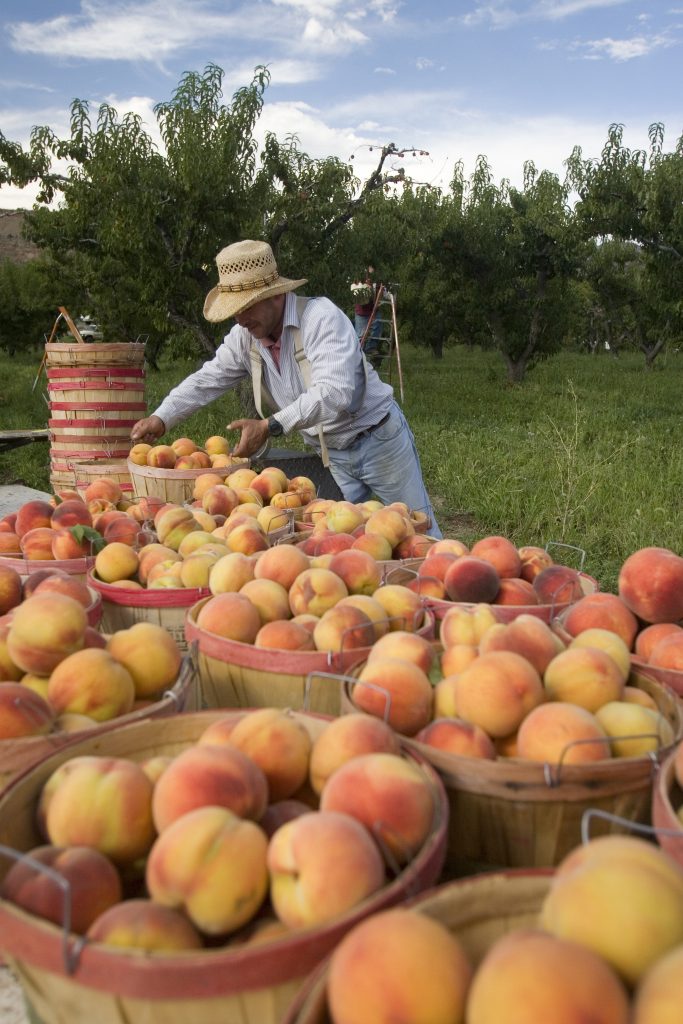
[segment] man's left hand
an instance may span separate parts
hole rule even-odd
[[[248,457],[262,448],[266,443],[269,436],[268,423],[267,419],[240,419],[227,425],[227,430],[241,430],[241,436],[239,442],[233,449],[232,454],[239,457]]]

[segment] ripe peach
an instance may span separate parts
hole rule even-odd
[[[42,579],[33,590],[33,594],[57,593],[66,595],[79,602],[86,609],[93,604],[94,594],[85,582],[74,576],[54,574]]]
[[[523,720],[517,733],[517,744],[518,756],[529,760],[550,763],[581,764],[610,758],[611,752],[604,730],[594,715],[579,705],[555,700],[534,708]]]
[[[153,446],[146,443],[136,443],[130,450],[128,454],[128,459],[137,465],[144,466],[148,465],[148,454]]]
[[[132,708],[135,697],[135,689],[133,679],[129,671],[105,650],[98,648],[85,648],[64,658],[52,672],[48,686],[48,701],[57,714],[74,713],[86,715],[99,723],[129,712]]]
[[[479,725],[492,737],[506,736],[515,731],[526,715],[544,699],[543,685],[539,673],[527,659],[511,651],[494,651],[480,656],[454,678],[455,708],[457,716]]]
[[[683,558],[668,549],[659,547],[645,547],[631,554],[622,565],[618,579],[618,595],[635,615],[646,623],[675,622],[683,618]]]
[[[435,662],[435,649],[432,643],[421,635],[407,631],[402,630],[388,633],[376,641],[368,655],[368,663],[379,657],[391,657],[410,661],[422,669],[428,675]]]
[[[95,559],[94,569],[98,578],[104,582],[109,583],[133,577],[137,572],[139,565],[139,557],[136,551],[128,544],[120,542],[112,542],[99,551]]]
[[[519,578],[510,578],[501,580],[498,592],[492,603],[498,605],[518,607],[532,606],[540,604],[538,596],[531,583]]]
[[[288,479],[287,489],[300,495],[302,501],[302,505],[307,505],[316,498],[316,485],[310,478],[300,475]]]
[[[449,599],[455,601],[476,603],[481,602],[486,603],[494,601],[500,586],[500,578],[495,567],[489,562],[471,555],[465,555],[458,558],[449,566],[444,575],[444,583]]]
[[[23,557],[28,560],[48,560],[54,558],[53,551],[53,543],[55,536],[55,532],[49,527],[38,527],[24,533],[20,539],[20,546]]]
[[[679,632],[683,633],[683,627],[676,623],[657,623],[645,627],[636,636],[634,647],[634,652],[636,656],[646,662],[649,662],[653,651],[658,642],[666,636]]]
[[[376,560],[368,553],[357,549],[349,548],[349,549],[336,553],[330,564],[330,570],[336,573],[346,584],[349,594],[363,594],[371,597],[381,584],[381,570]]]
[[[170,953],[203,948],[202,939],[195,928],[183,914],[145,898],[135,898],[120,902],[101,913],[93,922],[87,932],[89,942],[117,948],[138,950],[145,953],[162,952]]]
[[[683,631],[671,633],[660,639],[654,647],[650,655],[649,664],[654,667],[670,669],[677,671],[683,671]]]
[[[0,739],[16,739],[29,736],[45,735],[52,730],[55,718],[55,711],[43,696],[19,682],[7,681],[0,681]]]
[[[554,606],[568,604],[578,601],[583,595],[580,579],[578,572],[570,567],[553,564],[534,577],[532,585],[538,596],[539,604],[549,604]]]
[[[107,643],[107,649],[110,655],[128,671],[133,679],[136,699],[152,698],[158,696],[164,689],[172,686],[180,671],[182,656],[177,643],[167,629],[154,623],[141,621],[126,629],[119,629],[112,634]]]
[[[85,489],[84,495],[84,499],[87,505],[92,499],[100,499],[110,502],[115,505],[122,499],[123,493],[119,484],[114,480],[107,478],[98,478],[90,483]]]
[[[364,754],[381,752],[400,755],[400,744],[398,736],[386,722],[373,716],[359,713],[352,713],[332,720],[313,742],[310,758],[310,783],[315,793],[320,795],[328,779],[340,766],[353,758]]]
[[[485,603],[480,603],[471,608],[452,607],[447,610],[440,623],[439,638],[445,648],[457,644],[465,644],[478,647],[487,631],[496,624],[497,620],[489,604]]]
[[[34,594],[13,610],[7,641],[7,651],[13,662],[25,671],[46,677],[65,657],[83,648],[87,617],[84,607],[72,598],[61,594],[52,593],[43,595]]]
[[[223,515],[227,517],[239,504],[238,498],[236,492],[231,488],[221,483],[210,487],[203,492],[201,499],[202,509],[210,515]]]
[[[208,545],[215,545],[218,541],[212,532],[206,531],[200,528],[199,530],[188,532],[179,544],[177,552],[181,559],[185,559],[192,554]],[[227,554],[229,549],[221,542],[222,546],[222,553]]]
[[[89,557],[95,554],[97,549],[94,539],[88,537],[78,540],[69,527],[62,529],[53,529],[53,537],[51,547],[51,554],[53,558],[58,560]]]
[[[211,570],[220,557],[217,553],[207,552],[202,549],[184,559],[180,565],[180,582],[183,587],[194,589],[200,588],[208,589]]]
[[[146,883],[153,900],[163,906],[180,910],[203,932],[209,935],[224,935],[236,930],[253,918],[265,898],[268,888],[268,875],[266,863],[267,839],[263,831],[253,822],[243,820],[224,806],[200,806],[172,822],[157,839],[148,857],[146,867]],[[168,774],[169,768],[157,783],[160,787]]]
[[[455,644],[444,649],[440,659],[440,665],[442,677],[447,677],[458,674],[475,660],[479,655],[478,648],[469,644]]]
[[[283,491],[285,486],[280,478],[274,474],[264,470],[257,474],[249,484],[249,488],[255,491],[263,500],[264,504],[268,504],[275,495]]]
[[[430,553],[417,570],[418,578],[423,576],[437,579],[444,583],[446,573],[451,566],[457,561],[459,556],[450,551],[442,551],[435,554]]]
[[[417,630],[422,626],[424,619],[424,608],[420,595],[415,593],[402,584],[389,584],[378,587],[372,595],[373,599],[383,606],[386,614],[390,631],[402,630],[412,632]]]
[[[314,651],[315,647],[311,631],[300,624],[289,620],[279,620],[266,623],[259,630],[254,641],[254,647],[263,648],[296,651]]]
[[[52,516],[55,510],[48,502],[41,499],[35,499],[22,505],[16,514],[16,519],[14,525],[14,531],[20,539],[28,532],[37,528],[50,528]]]
[[[154,565],[166,561],[181,561],[181,555],[170,547],[157,543],[149,543],[138,550],[138,565],[137,574],[138,578],[144,586],[147,582],[148,576],[151,569]]]
[[[216,455],[220,454],[229,455],[231,450],[229,441],[225,436],[219,435],[213,435],[207,438],[203,446],[204,450],[210,455]]]
[[[518,552],[521,562],[520,577],[525,580],[532,583],[536,576],[544,569],[553,565],[554,561],[551,555],[544,549],[540,547],[531,545],[519,547]]]
[[[288,591],[299,574],[309,568],[309,557],[293,544],[279,544],[260,553],[255,562],[253,573],[256,579],[269,579],[280,584]]]
[[[634,994],[632,1024],[677,1024],[683,999],[683,944],[676,947],[655,962],[642,976]]]
[[[504,536],[492,535],[478,540],[470,549],[471,556],[483,559],[493,565],[497,572],[500,579],[520,577],[522,565],[521,558],[517,549],[514,544]]]
[[[607,703],[595,712],[595,717],[611,741],[611,751],[613,757],[642,757],[651,753],[656,754],[672,745],[674,738],[673,730],[669,722],[658,710],[654,710],[636,703],[622,700]]]
[[[280,584],[272,580],[263,578],[259,579],[255,578],[243,585],[239,593],[250,600],[257,610],[263,625],[267,622],[290,618],[291,614],[288,591]]]
[[[308,804],[296,799],[288,799],[270,803],[259,822],[259,825],[270,839],[281,826],[292,820],[310,812],[312,808]]]
[[[11,609],[20,604],[23,598],[23,591],[21,575],[11,566],[0,565],[0,615],[4,615]]]
[[[199,525],[189,509],[178,507],[173,507],[168,509],[160,511],[155,518],[155,526],[159,542],[164,545],[177,551],[184,537],[189,533],[200,530]]]
[[[606,653],[613,659],[620,669],[625,683],[629,676],[631,669],[631,659],[629,649],[621,637],[610,630],[598,628],[590,628],[583,631],[571,640],[569,649],[580,647],[598,648]]]
[[[348,533],[336,533],[330,530],[317,532],[314,528],[314,534],[317,538],[314,548],[313,554],[316,556],[329,555],[333,555],[352,548],[354,541],[353,535]]]
[[[435,718],[414,737],[417,741],[445,752],[462,756],[475,757],[487,759],[496,759],[496,750],[492,740],[484,730],[477,725],[458,718],[451,717]]]
[[[637,619],[620,597],[614,594],[599,592],[585,595],[573,604],[562,616],[562,626],[573,637],[590,628],[598,628],[610,630],[620,636],[630,651],[639,628]]]
[[[405,559],[424,558],[436,541],[422,534],[416,534],[401,541],[394,551],[394,556],[399,559]]]
[[[621,699],[625,680],[622,670],[610,655],[603,650],[593,647],[570,647],[556,655],[548,665],[543,676],[546,695],[549,700],[567,701],[578,705],[593,713],[606,702]]]
[[[431,720],[433,695],[431,683],[425,672],[414,663],[402,659],[385,656],[378,656],[364,665],[358,674],[358,682],[353,686],[352,701],[357,708],[384,720],[400,734],[413,736]]]
[[[289,711],[277,708],[261,708],[244,715],[237,723],[230,734],[229,742],[243,752],[264,772],[268,785],[269,803],[284,800],[296,793],[307,779],[312,742],[307,730]]]
[[[249,556],[240,552],[230,552],[218,559],[212,568],[209,578],[209,587],[213,595],[225,593],[237,593],[245,583],[255,578],[255,564]]]
[[[147,454],[147,465],[153,467],[158,468],[169,469],[174,468],[178,457],[171,445],[159,444],[151,447]]]
[[[268,541],[260,526],[254,519],[253,522],[244,522],[236,525],[226,533],[226,541],[229,551],[237,551],[246,555],[250,555],[260,551],[265,551],[268,547]]]
[[[103,535],[106,544],[117,542],[123,543],[135,548],[146,539],[146,535],[137,521],[131,517],[125,516],[125,517],[116,519],[108,524],[105,528]]]
[[[240,490],[249,489],[252,480],[259,474],[254,470],[243,466],[233,471],[227,478],[225,482],[230,487],[236,490]]]
[[[505,650],[512,651],[526,658],[542,677],[551,660],[565,648],[562,642],[547,624],[532,614],[522,614],[508,623],[498,623],[490,627],[481,638],[479,649],[482,654],[497,650]]]
[[[0,555],[6,555],[21,554],[21,542],[19,537],[13,532],[0,532]]]
[[[386,507],[373,512],[365,523],[365,532],[370,534],[377,533],[386,538],[390,542],[393,551],[402,540],[414,533],[414,528],[407,517],[396,509]]]
[[[260,615],[254,604],[241,593],[226,592],[209,599],[198,612],[196,621],[200,628],[232,640],[252,644],[262,624]]]
[[[312,613],[320,616],[340,600],[348,595],[347,587],[339,576],[328,569],[320,568],[309,568],[300,573],[291,585],[289,591],[289,603],[292,614]]]
[[[65,528],[77,525],[93,526],[92,516],[85,502],[80,499],[66,501],[57,506],[52,514],[50,524],[53,529],[58,529]]]
[[[367,614],[356,606],[338,604],[323,613],[313,632],[313,639],[316,650],[341,653],[345,651],[371,647],[375,639],[375,627]]]
[[[362,823],[347,814],[329,808],[300,816],[285,824],[274,834],[268,846],[267,861],[270,878],[270,896],[276,915],[290,928],[308,927],[330,921],[359,904],[384,885],[385,873],[382,858],[373,839]]]
[[[379,534],[363,534],[355,538],[351,546],[351,550],[360,550],[368,554],[377,561],[384,561],[392,559],[392,549],[390,541],[385,537]]]
[[[4,616],[0,620],[0,680],[5,681],[19,681],[24,674],[24,670],[14,663],[9,653],[8,649],[7,640],[10,628],[10,622],[8,617]]]

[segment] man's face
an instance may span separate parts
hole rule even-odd
[[[251,335],[259,340],[274,335],[282,319],[285,301],[285,294],[264,299],[253,304],[235,317],[236,322],[242,327],[248,330]]]

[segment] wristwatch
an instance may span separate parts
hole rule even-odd
[[[280,436],[284,434],[284,429],[281,423],[274,416],[270,416],[267,421],[268,425],[268,432],[269,436]]]

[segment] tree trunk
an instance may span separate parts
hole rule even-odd
[[[432,354],[435,359],[442,359],[444,354],[444,345],[443,336],[439,336],[437,337],[433,337],[430,343]]]

